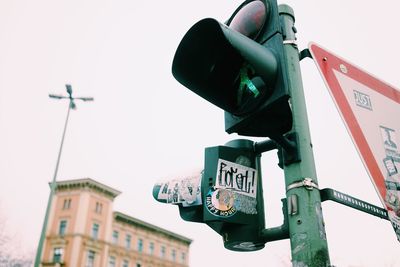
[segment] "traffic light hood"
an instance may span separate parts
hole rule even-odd
[[[175,78],[183,85],[198,95],[225,111],[225,131],[229,133],[235,132],[240,135],[261,137],[282,135],[290,130],[292,126],[292,117],[288,94],[286,67],[284,57],[282,37],[280,33],[265,26],[261,35],[264,36],[270,32],[275,32],[265,42],[261,44],[230,28],[214,19],[207,18],[198,22],[190,28],[181,41],[175,54],[172,66],[172,72]],[[272,21],[278,20],[276,15]],[[273,27],[277,23],[270,23]]]
[[[243,71],[247,72],[248,79],[252,79],[251,72],[262,78],[263,84],[256,80],[252,82],[259,94],[253,96],[255,103],[259,102],[265,98],[268,94],[268,87],[272,86],[275,80],[278,64],[275,56],[271,50],[269,50],[245,36],[229,28],[225,25],[211,18],[207,18],[200,21],[193,26],[186,34],[182,40],[177,50],[173,61],[172,72],[175,78],[182,84],[189,89],[205,99],[228,112],[239,115],[250,111],[255,105],[246,105],[245,101],[238,100],[238,96],[241,83],[243,83]],[[246,94],[252,94],[249,90]]]

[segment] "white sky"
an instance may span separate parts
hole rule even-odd
[[[65,94],[65,83],[72,84],[75,96],[93,96],[96,101],[89,103],[77,102],[78,109],[71,114],[58,176],[59,180],[90,177],[124,192],[115,200],[114,209],[194,239],[191,249],[190,267],[229,265],[233,267],[264,266],[290,266],[290,248],[288,240],[268,243],[265,249],[252,253],[237,253],[225,250],[221,238],[205,225],[186,222],[180,219],[177,208],[156,202],[151,195],[152,186],[158,179],[202,167],[204,147],[221,145],[237,136],[224,133],[223,112],[183,87],[171,75],[171,65],[175,50],[184,34],[194,23],[208,16],[224,22],[242,1],[190,0],[183,1],[85,0],[54,1],[0,0],[0,213],[6,218],[10,232],[16,232],[24,247],[30,249],[37,247],[49,192],[48,182],[52,180],[68,102],[48,99],[48,93]],[[306,0],[279,2],[291,5],[295,11],[300,49],[305,49],[309,41],[314,41],[397,87],[400,87],[398,17],[400,2],[393,0],[383,0],[375,3],[359,0],[347,1],[343,0],[329,1]],[[318,177],[320,188],[330,187],[378,205],[380,201],[312,59],[305,59],[301,64]],[[400,266],[399,244],[389,222],[334,203],[324,202],[323,208],[332,265],[351,267]],[[268,227],[282,224],[280,199],[284,197],[283,173],[277,166],[276,152],[263,155],[264,194]]]

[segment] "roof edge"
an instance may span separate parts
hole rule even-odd
[[[90,178],[80,178],[82,179],[65,180],[56,182],[56,189],[64,189],[74,187],[86,187],[93,188],[105,194],[114,198],[120,194],[121,194],[121,191],[117,190],[106,185],[96,181]]]
[[[154,225],[141,220],[117,211],[114,211],[113,214],[115,220],[123,221],[127,223],[133,224],[137,224],[146,228],[159,232],[183,242],[188,244],[189,246],[193,241],[193,240],[173,232]]]

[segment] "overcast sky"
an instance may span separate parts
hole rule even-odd
[[[193,239],[190,258],[190,267],[229,265],[233,267],[264,266],[290,266],[290,246],[288,240],[268,243],[264,249],[254,253],[237,253],[225,250],[221,238],[205,225],[186,222],[180,218],[176,207],[161,204],[153,200],[151,193],[153,184],[160,179],[202,168],[204,147],[220,145],[238,137],[224,133],[223,112],[180,85],[171,75],[171,65],[175,50],[186,31],[201,18],[212,17],[224,22],[242,1],[225,1],[207,0],[197,1],[73,0],[65,1],[35,0],[0,0],[0,213],[7,221],[9,231],[17,234],[24,248],[35,249],[38,243],[49,192],[48,182],[52,179],[68,105],[68,101],[58,101],[48,98],[48,93],[65,94],[65,83],[72,84],[75,96],[92,96],[96,101],[89,103],[77,102],[77,109],[71,115],[57,180],[89,177],[121,191],[121,195],[115,199],[114,209]],[[299,49],[305,49],[310,41],[315,41],[396,87],[400,87],[399,65],[400,61],[398,20],[400,3],[394,0],[370,1],[353,0],[321,1],[316,0],[296,1],[280,1],[291,5],[295,12]],[[331,187],[380,206],[380,201],[318,71],[312,59],[304,59],[301,64],[318,177],[320,188]],[[400,246],[389,222],[334,203],[324,202],[323,208],[332,265],[353,267],[400,266],[399,251]],[[263,179],[267,226],[276,226],[282,223],[280,199],[284,197],[283,173],[277,166],[276,152],[263,154]]]

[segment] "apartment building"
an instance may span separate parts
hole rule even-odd
[[[56,190],[49,219],[41,262],[41,266],[104,267],[187,267],[189,260],[189,247],[192,241],[187,238],[117,211],[113,211],[113,200],[122,192],[89,178],[84,179],[70,180],[57,182]]]

